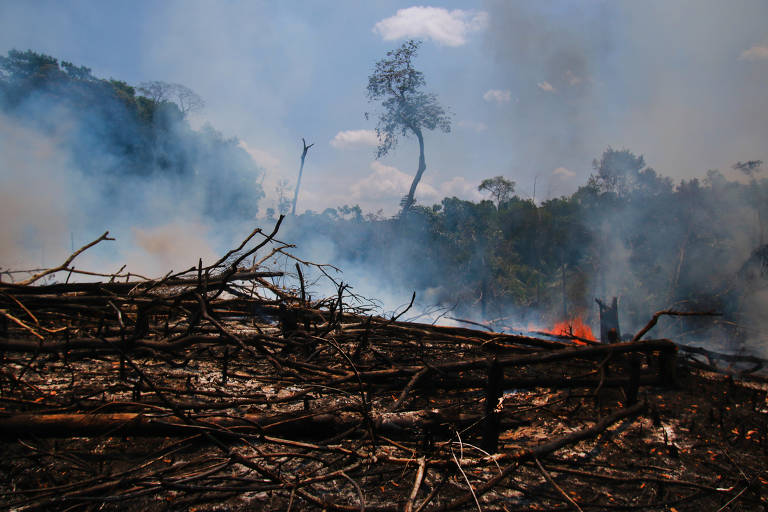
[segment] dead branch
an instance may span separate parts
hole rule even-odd
[[[107,231],[93,241],[83,246],[73,253],[59,266],[40,272],[25,280],[21,281],[17,284],[22,286],[31,284],[43,277],[63,270],[67,270],[68,265],[79,255],[86,250],[102,241],[107,240],[113,241],[115,239],[108,237],[109,232]]]
[[[721,313],[713,312],[686,312],[671,310],[664,310],[654,313],[654,314],[649,322],[632,338],[632,342],[637,342],[651,329],[656,325],[660,317],[664,315],[671,316],[721,316]]]

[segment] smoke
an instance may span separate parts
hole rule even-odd
[[[599,118],[599,67],[611,55],[613,16],[610,7],[580,7],[576,4],[545,2],[534,3],[487,1],[490,23],[485,42],[495,60],[497,80],[509,88],[505,94],[516,98],[509,119],[501,128],[516,147],[525,148],[525,159],[540,169],[583,166],[599,149],[593,146]]]
[[[46,259],[57,256],[56,241],[63,242],[68,236],[69,226],[80,221],[73,193],[83,185],[82,177],[76,173],[62,173],[62,169],[68,168],[67,158],[59,149],[59,141],[56,136],[47,136],[22,126],[0,112],[0,152],[3,156],[2,172],[0,172],[0,214],[4,220],[0,225],[0,261],[4,267],[19,268],[44,264]]]
[[[248,144],[228,140],[210,128],[195,130],[170,115],[164,118],[165,143],[158,144],[116,104],[80,112],[39,94],[3,117],[0,150],[10,164],[2,176],[4,225],[0,229],[3,267],[51,265],[108,228],[118,240],[84,256],[77,265],[101,264],[114,270],[123,262],[152,274],[195,264],[197,257],[216,253],[254,226],[262,175],[251,159],[271,168],[272,178],[295,178],[300,150],[293,146],[301,135],[318,144],[310,153],[299,204],[333,206],[331,197],[370,209],[389,203],[393,211],[409,184],[416,159],[413,144],[403,145],[395,159],[369,166],[371,136],[360,123],[366,71],[383,50],[370,27],[390,15],[383,7],[356,24],[349,5],[342,16],[315,9],[302,17],[289,8],[271,11],[265,3],[220,10],[200,2],[182,10],[171,2],[147,17],[142,65],[192,86],[209,101],[212,120],[248,138]],[[427,139],[428,172],[417,193],[427,206],[454,195],[479,200],[475,187],[482,178],[504,174],[524,187],[534,173],[541,179],[536,199],[583,185],[593,160],[609,145],[648,155],[649,162],[677,182],[719,167],[726,173],[735,160],[765,159],[768,101],[763,91],[768,72],[764,56],[766,3],[749,0],[734,6],[707,1],[625,3],[511,2],[487,1],[488,26],[458,47],[435,47],[427,42],[421,62],[431,88],[467,119],[457,120],[455,134]],[[586,198],[568,221],[578,236],[561,233],[546,224],[554,206],[515,201],[514,210],[491,228],[482,222],[494,205],[446,200],[407,222],[381,219],[368,223],[361,213],[336,211],[287,219],[279,237],[297,245],[299,254],[312,261],[333,263],[346,271],[339,277],[365,296],[380,299],[387,311],[407,303],[415,289],[418,306],[458,307],[453,314],[476,320],[505,318],[522,325],[562,312],[559,258],[565,258],[566,295],[571,308],[595,312],[594,297],[620,296],[624,332],[636,331],[654,311],[670,307],[734,310],[755,327],[766,302],[761,289],[751,291],[734,277],[757,245],[753,207],[738,184],[720,184],[686,205],[673,189],[590,206]],[[679,332],[667,327],[672,321],[664,318],[654,334]],[[330,67],[323,65],[329,55],[345,55]],[[350,39],[358,43],[360,51],[349,53]],[[330,27],[331,38],[314,27]],[[140,152],[124,151],[135,143]]]
[[[194,131],[173,105],[160,105],[149,122],[136,115],[131,98],[128,103],[113,94],[109,82],[93,79],[79,81],[60,79],[40,88],[24,88],[22,96],[13,96],[13,82],[6,82],[5,95],[0,103],[0,152],[3,156],[3,171],[0,175],[0,211],[5,219],[0,230],[0,265],[5,269],[23,269],[60,264],[67,255],[107,230],[118,242],[101,243],[76,260],[77,266],[90,270],[113,271],[126,262],[128,270],[152,276],[167,272],[173,265],[196,266],[199,257],[210,259],[253,228],[263,194],[259,182],[263,173],[236,139],[226,139],[209,125]]]
[[[715,1],[590,2],[584,3],[563,1],[517,2],[490,0],[486,2],[490,22],[485,43],[496,62],[496,82],[510,88],[513,96],[519,99],[502,129],[531,163],[544,170],[561,167],[580,169],[607,146],[626,147],[651,156],[663,165],[663,172],[677,180],[701,175],[709,168],[728,169],[734,161],[766,157],[764,141],[768,126],[768,100],[762,90],[768,74],[764,52],[766,32],[763,21],[768,15],[768,3],[750,0],[729,7]]]

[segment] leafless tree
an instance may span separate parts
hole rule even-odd
[[[176,104],[180,111],[185,117],[191,112],[201,110],[205,104],[202,98],[189,88],[181,84],[158,81],[141,82],[137,90],[155,103],[159,104],[168,102]]]

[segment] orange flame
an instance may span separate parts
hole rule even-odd
[[[573,336],[587,339],[595,341],[595,338],[591,328],[579,317],[572,318],[573,319],[556,323],[552,329],[544,329],[543,332],[560,336]],[[576,343],[584,343],[577,340],[573,341]]]

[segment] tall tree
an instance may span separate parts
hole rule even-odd
[[[497,176],[493,178],[484,179],[478,187],[478,191],[490,193],[492,199],[496,204],[498,208],[503,203],[509,200],[514,192],[515,182],[507,179],[502,176]]]
[[[424,149],[423,129],[433,130],[437,128],[446,133],[450,131],[451,122],[450,115],[438,102],[435,94],[422,92],[421,88],[425,85],[424,74],[414,68],[412,62],[416,55],[421,41],[409,40],[398,49],[387,52],[386,57],[376,63],[375,69],[369,77],[367,92],[368,99],[372,102],[381,101],[382,111],[379,115],[376,131],[379,141],[377,152],[377,159],[383,157],[395,147],[399,136],[415,135],[419,143],[420,152],[418,169],[407,195],[401,202],[403,214],[413,206],[415,190],[426,169]]]
[[[610,147],[604,151],[600,160],[593,160],[593,167],[598,173],[590,176],[589,183],[597,188],[600,192],[616,194],[618,197],[625,198],[635,189],[641,172],[645,165],[644,156],[638,156],[626,149],[616,150]]]

